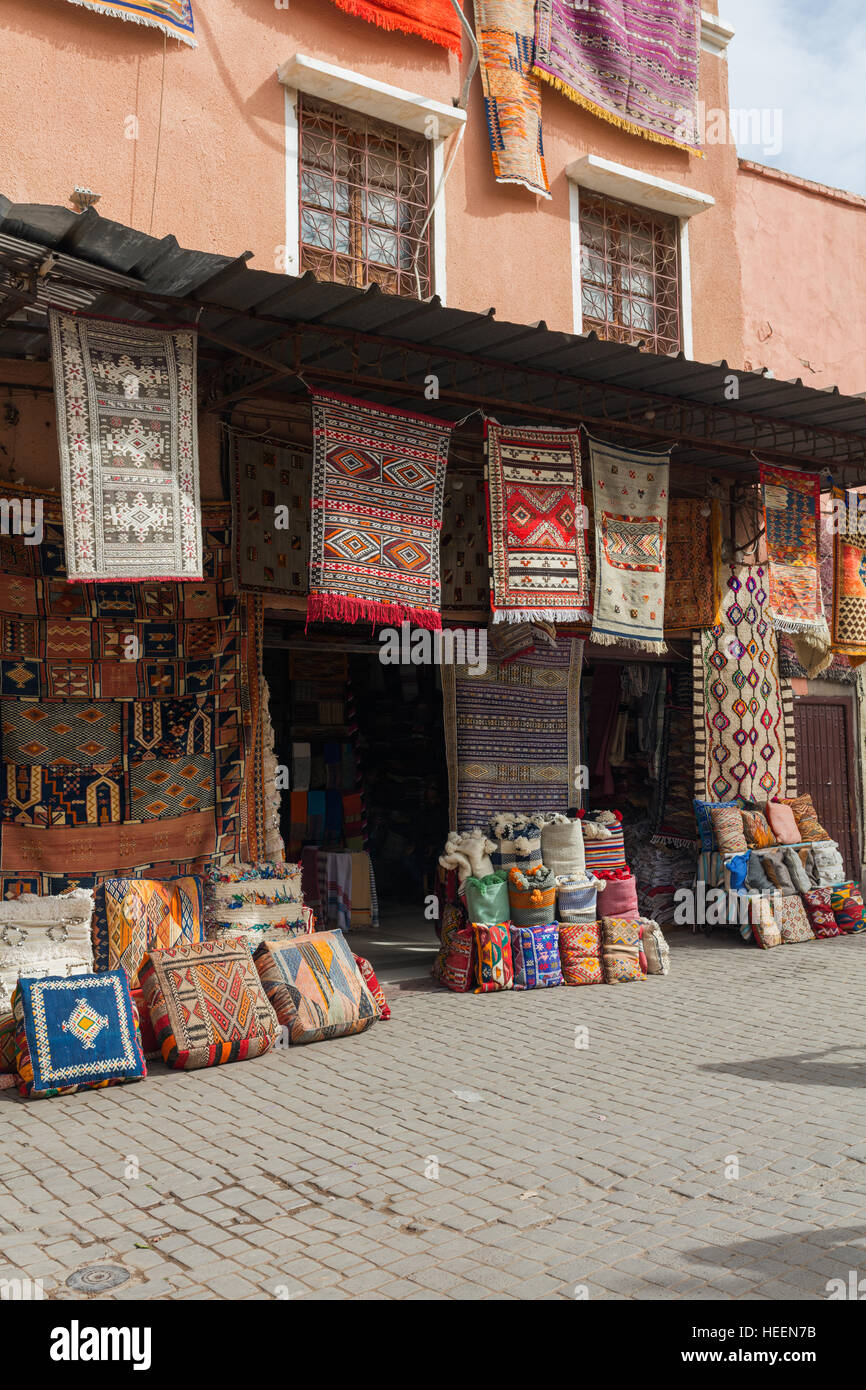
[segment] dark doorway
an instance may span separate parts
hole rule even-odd
[[[848,875],[859,880],[861,868],[854,769],[854,748],[852,706],[850,700],[809,696],[797,699],[794,704],[797,753],[797,790],[810,793],[821,823],[832,838],[837,841]]]

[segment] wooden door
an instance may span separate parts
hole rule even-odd
[[[794,706],[797,753],[797,791],[810,793],[821,823],[838,845],[843,858],[846,874],[859,880],[861,862],[859,841],[852,710],[850,699],[810,697],[795,699]]]

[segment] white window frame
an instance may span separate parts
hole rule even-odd
[[[277,76],[284,89],[285,157],[285,245],[283,261],[286,273],[300,275],[300,191],[298,93],[303,92],[347,109],[362,113],[426,136],[431,140],[430,186],[433,203],[432,230],[431,292],[446,304],[446,207],[442,181],[445,165],[445,145],[447,138],[466,125],[466,111],[370,78],[364,75],[297,53],[278,68]]]
[[[583,333],[580,221],[580,187],[639,207],[673,216],[677,220],[680,282],[681,349],[687,358],[693,359],[693,315],[689,236],[690,218],[712,208],[716,201],[709,195],[594,155],[586,155],[567,166],[566,172],[569,182],[569,212],[572,266],[573,330],[577,335]]]

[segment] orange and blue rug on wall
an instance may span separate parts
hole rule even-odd
[[[158,28],[164,33],[193,47],[197,46],[194,36],[194,20],[191,0],[149,0],[145,3],[132,3],[128,0],[70,0],[75,4],[94,12],[144,25]]]

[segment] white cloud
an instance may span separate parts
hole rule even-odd
[[[816,5],[813,0],[719,0],[721,17],[732,24],[737,33],[728,50],[731,107],[735,110],[761,109],[766,112],[764,135],[757,141],[738,141],[739,154],[804,177],[866,195],[866,15],[861,0],[834,0],[833,5]],[[781,149],[773,151],[772,113],[781,111]]]

